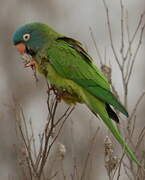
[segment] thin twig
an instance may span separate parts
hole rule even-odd
[[[91,27],[89,28],[91,37],[95,47],[98,57],[100,61],[100,65],[102,66],[103,64],[103,60],[98,46],[94,37],[94,35]]]
[[[132,59],[132,61],[129,71],[128,76],[126,81],[127,83],[128,84],[131,76],[135,61],[140,48],[141,47],[143,35],[145,27],[145,23],[141,29],[140,37],[139,40],[136,50]]]
[[[86,161],[85,159],[84,165],[80,179],[81,180],[83,180],[85,177],[86,170],[88,163],[90,157],[92,152],[94,143],[95,143],[96,137],[100,129],[100,127],[98,127],[95,133],[90,142],[90,146],[89,150],[87,154]]]
[[[121,45],[120,52],[122,55],[123,61],[124,59],[124,8],[122,0],[120,0],[121,12]]]
[[[108,8],[105,0],[103,0],[103,2],[105,9],[107,19],[107,23],[108,27],[109,35],[111,46],[113,53],[113,54],[118,65],[120,69],[121,71],[122,69],[122,67],[119,61],[119,59],[116,52],[113,42],[112,33],[110,21],[109,13],[109,9]]]

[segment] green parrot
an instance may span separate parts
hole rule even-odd
[[[112,119],[118,123],[119,123],[119,119],[114,111],[111,106],[117,109],[121,112],[128,118],[128,113],[126,110],[112,93],[110,85],[105,77],[102,73],[93,63],[92,59],[86,51],[82,47],[81,43],[71,38],[65,36],[57,32],[47,25],[39,22],[36,22],[24,25],[17,29],[13,36],[13,43],[23,57],[25,55],[31,57],[31,61],[27,62],[26,67],[35,66],[36,70],[44,75],[48,81],[58,92],[61,98],[68,104],[84,103],[96,116],[99,115],[99,116],[107,126],[116,139],[122,146],[127,154],[136,164],[141,165],[135,155],[125,142],[119,131],[112,121]]]

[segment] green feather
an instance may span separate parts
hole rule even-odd
[[[91,63],[88,64],[87,62],[83,60],[82,56],[74,49],[69,46],[68,43],[58,40],[60,41],[55,42],[49,50],[48,48],[48,58],[58,73],[62,76],[71,80],[72,80],[78,84],[96,97],[105,102],[112,105],[128,117],[128,113],[124,107],[118,101],[116,97],[111,93],[109,84],[103,74]]]
[[[112,121],[109,117],[105,107],[105,104],[99,100],[94,98],[93,96],[85,92],[84,91],[84,96],[83,98],[85,99],[86,103],[90,109],[95,113],[93,114],[99,114],[99,115],[104,122],[112,133],[116,139],[122,146],[124,150],[127,154],[134,162],[140,166],[142,166],[138,160],[137,159],[135,155],[129,147],[125,142],[121,135],[119,131]]]

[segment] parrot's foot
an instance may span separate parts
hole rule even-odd
[[[58,102],[60,102],[62,98],[62,94],[63,95],[60,91],[56,90],[55,89],[54,93]]]
[[[31,67],[33,69],[37,68],[36,67],[36,61],[33,60],[28,62],[25,64],[25,67]]]
[[[47,92],[51,91],[55,91],[55,87],[54,86],[50,86],[50,88],[49,86]]]
[[[61,99],[62,95],[62,94],[55,86],[51,85],[50,88],[49,86],[47,92],[50,93],[48,92],[53,91],[54,95],[55,95],[58,102],[60,102],[62,98]]]

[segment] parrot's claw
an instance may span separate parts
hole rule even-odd
[[[36,67],[36,61],[33,60],[28,62],[23,66],[26,67],[31,67],[32,69]]]
[[[53,91],[55,95],[56,88],[52,85],[49,87],[48,86],[47,93],[50,93],[48,92]]]
[[[56,87],[52,85],[52,86],[48,88],[48,92],[53,91],[54,95],[55,95],[58,102],[62,101],[61,100],[62,94]]]
[[[50,91],[54,91],[55,90],[54,86],[50,86],[52,87],[49,87],[47,91],[49,92]]]
[[[48,88],[47,92],[50,93],[48,92],[53,91],[54,95],[55,95],[57,100],[60,102],[61,101],[61,97],[62,95],[58,90],[57,88],[56,90],[56,87],[52,85],[53,86],[48,87]]]

